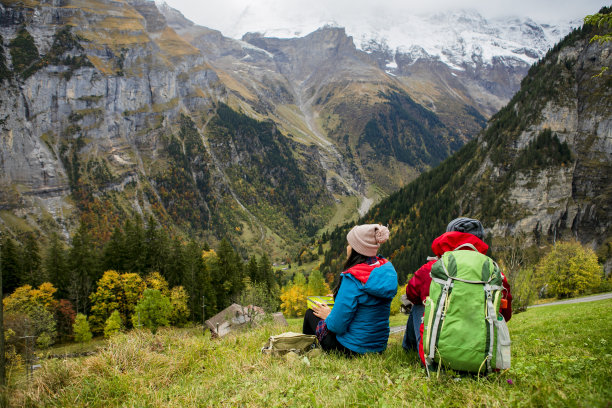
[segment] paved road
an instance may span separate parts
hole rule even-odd
[[[586,297],[569,299],[565,300],[552,302],[538,305],[529,306],[528,308],[541,307],[553,305],[564,304],[576,303],[589,302],[601,300],[608,299],[612,298],[612,292],[606,293]],[[405,325],[403,326],[396,326],[389,329],[391,334],[400,332],[405,331]]]
[[[612,292],[606,293],[586,297],[569,299],[536,305],[529,306],[528,308],[541,307],[552,305],[562,304],[577,303],[588,302],[600,300],[608,299],[612,298]]]

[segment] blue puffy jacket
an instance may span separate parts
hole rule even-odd
[[[332,310],[325,321],[328,329],[336,334],[337,340],[345,347],[357,353],[378,352],[386,349],[389,333],[389,326],[390,304],[397,291],[398,281],[396,272],[391,262],[379,257],[374,259],[373,264],[361,263],[342,273],[342,282]]]

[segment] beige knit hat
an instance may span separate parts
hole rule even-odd
[[[361,254],[367,256],[376,256],[379,246],[389,238],[389,232],[388,228],[379,224],[366,224],[362,225],[359,225],[352,228],[347,235],[347,240],[352,249]]]

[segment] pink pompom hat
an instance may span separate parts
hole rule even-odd
[[[389,231],[387,227],[379,224],[365,224],[363,225],[359,225],[352,228],[347,235],[347,240],[352,249],[361,254],[367,256],[376,256],[380,245],[389,239]]]

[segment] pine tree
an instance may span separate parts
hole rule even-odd
[[[264,253],[261,257],[258,264],[258,274],[260,277],[260,281],[265,284],[269,294],[271,293],[277,285],[272,265],[266,253]]]
[[[195,241],[191,241],[184,249],[184,263],[185,267],[180,284],[185,288],[188,294],[188,306],[195,321],[201,322],[203,310],[202,308],[203,296],[205,305],[211,306],[211,303],[206,298],[214,297],[210,293],[210,279],[207,273],[205,264],[202,258],[202,252],[198,245]]]
[[[89,295],[92,291],[95,283],[101,276],[98,267],[97,257],[89,234],[83,222],[75,234],[74,233],[69,259],[70,278],[69,295],[70,299],[75,306],[77,311],[87,311],[89,308]]]
[[[234,251],[227,240],[223,239],[220,243],[216,255],[215,263],[213,261],[213,269],[211,275],[213,279],[213,285],[216,291],[217,296],[217,306],[220,311],[230,305],[232,297],[238,292],[242,283],[242,277],[239,270],[236,269],[235,255]]]
[[[4,241],[0,252],[1,262],[2,284],[2,288],[4,295],[8,295],[21,285],[21,267],[19,257],[19,251],[14,241],[8,236]]]
[[[34,233],[26,233],[24,240],[24,244],[22,254],[22,269],[23,273],[22,282],[34,286],[38,286],[44,282],[40,252],[38,241]]]
[[[125,248],[125,238],[121,229],[117,226],[113,231],[109,240],[104,246],[102,258],[102,265],[104,270],[126,271],[126,258],[127,256]]]
[[[175,237],[172,242],[172,246],[170,251],[170,255],[166,261],[166,266],[164,269],[166,272],[164,276],[170,285],[173,286],[181,285],[183,279],[183,275],[185,271],[185,257],[183,252],[184,248],[182,243],[178,237]]]
[[[170,246],[169,237],[163,228],[159,228],[159,226],[153,217],[151,215],[147,222],[145,233],[145,272],[158,271],[164,276],[168,278],[167,266],[170,254],[169,250]]]
[[[138,217],[135,222],[127,221],[125,225],[125,240],[126,260],[125,271],[143,274],[145,265],[145,240],[142,222]]]
[[[57,233],[55,232],[51,234],[48,248],[46,254],[44,263],[46,274],[49,280],[58,290],[57,295],[59,299],[67,299],[69,295],[68,291],[69,283],[69,273],[65,258],[66,256],[64,246]]]
[[[246,267],[247,275],[250,278],[251,282],[260,282],[261,280],[259,272],[259,269],[257,260],[255,256],[252,256],[249,261],[249,262]]]

